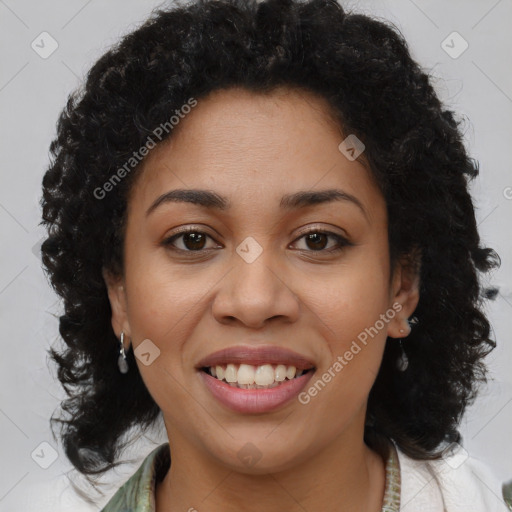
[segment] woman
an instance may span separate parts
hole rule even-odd
[[[336,2],[326,0],[202,1],[158,12],[106,54],[92,67],[83,90],[72,95],[59,121],[57,138],[50,147],[54,158],[44,178],[43,217],[49,235],[42,248],[47,273],[67,306],[59,325],[67,350],[51,352],[70,398],[64,402],[61,435],[68,459],[84,475],[99,474],[115,466],[128,429],[144,430],[162,416],[169,442],[154,448],[137,471],[108,502],[103,511],[236,510],[450,511],[504,511],[506,492],[487,467],[467,456],[457,427],[485,374],[484,356],[494,347],[478,275],[500,264],[496,252],[481,246],[467,182],[478,174],[478,165],[467,155],[454,114],[441,105],[427,77],[410,57],[405,40],[395,30],[366,16],[346,13]]]

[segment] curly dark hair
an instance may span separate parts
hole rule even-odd
[[[403,452],[416,459],[438,458],[445,444],[462,440],[457,428],[467,405],[475,399],[479,385],[487,379],[483,358],[495,347],[482,303],[492,297],[477,275],[501,264],[495,250],[481,246],[468,182],[479,174],[479,163],[467,155],[459,120],[439,102],[429,77],[411,57],[406,42],[397,27],[365,15],[347,12],[334,0],[199,0],[154,11],[146,22],[125,37],[93,64],[82,87],[71,94],[57,124],[57,135],[51,146],[51,163],[43,179],[42,217],[49,234],[42,246],[43,263],[52,285],[65,303],[59,331],[67,347],[62,351],[48,350],[58,369],[58,377],[69,398],[61,403],[69,418],[50,419],[60,423],[65,453],[75,468],[84,475],[99,474],[115,466],[128,428],[145,429],[155,423],[160,411],[140,377],[132,348],[128,352],[129,372],[123,376],[116,366],[119,344],[111,325],[111,310],[102,270],[123,275],[123,244],[127,198],[140,164],[102,200],[97,199],[97,192],[163,122],[192,96],[199,100],[214,90],[240,87],[261,95],[282,86],[313,93],[327,100],[343,134],[355,134],[366,146],[364,157],[385,198],[388,210],[390,259],[392,264],[403,257],[421,253],[420,299],[414,314],[418,321],[405,344],[410,367],[402,373],[394,366],[400,350],[395,342],[387,342],[380,371],[369,397],[365,441],[376,448],[382,439],[393,439]]]

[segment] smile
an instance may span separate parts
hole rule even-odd
[[[292,365],[285,365],[281,364],[277,365],[267,364],[259,365],[243,364],[235,364],[231,363],[226,365],[220,365],[204,368],[202,370],[207,372],[213,377],[229,384],[233,387],[237,387],[243,389],[269,389],[280,385],[284,382],[299,377],[304,373],[312,370],[310,369],[306,370],[298,369]]]
[[[284,380],[274,381],[271,385],[249,384],[242,384],[238,382],[227,382],[225,373],[222,380],[210,374],[209,369],[202,369],[198,372],[205,386],[217,401],[224,406],[235,412],[246,414],[267,413],[284,406],[296,397],[304,388],[314,373],[314,369],[296,372],[294,367],[286,367],[286,372],[295,373],[290,380],[287,376]],[[274,375],[282,376],[281,369],[273,369]],[[267,369],[262,372],[270,378],[270,371]],[[233,372],[227,364],[225,372]],[[247,370],[242,368],[242,380],[244,380],[244,374]],[[240,364],[241,367],[252,366]],[[263,365],[256,368],[268,366],[272,365]]]

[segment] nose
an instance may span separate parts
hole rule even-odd
[[[212,305],[212,312],[217,321],[224,324],[232,324],[238,322],[253,329],[258,329],[267,324],[270,319],[280,318],[284,322],[291,323],[297,321],[300,311],[300,302],[298,296],[293,290],[293,283],[289,272],[277,265],[275,256],[264,250],[255,261],[247,262],[236,253],[233,254],[233,268],[222,280]]]

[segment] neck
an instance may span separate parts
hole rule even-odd
[[[269,512],[293,511],[326,512],[359,512],[363,510],[369,512],[381,512],[385,482],[385,468],[383,459],[368,447],[362,439],[351,439],[352,436],[342,435],[319,452],[286,470],[261,474],[249,474],[230,469],[190,445],[185,438],[173,433],[171,449],[171,466],[164,479],[156,488],[156,512],[167,512],[172,510],[222,512],[233,512],[241,510],[255,512],[264,509]]]

